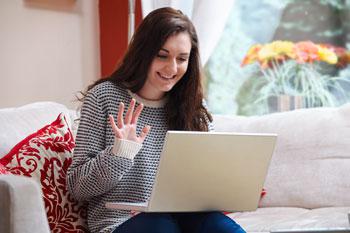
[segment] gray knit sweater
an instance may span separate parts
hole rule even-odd
[[[97,85],[89,91],[81,110],[81,116],[77,135],[73,161],[68,171],[67,178],[68,189],[76,199],[88,201],[88,226],[91,232],[112,232],[116,227],[132,217],[130,211],[106,209],[105,202],[144,202],[149,199],[157,168],[167,128],[164,106],[167,99],[156,101],[147,101],[132,93],[108,81]],[[151,130],[142,145],[131,141],[116,139],[108,121],[108,115],[112,114],[116,120],[120,101],[125,103],[125,109],[128,109],[131,98],[135,98],[138,103],[143,102],[144,108],[137,123],[137,133],[139,134],[145,125],[151,125]]]

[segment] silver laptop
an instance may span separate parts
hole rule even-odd
[[[217,211],[251,211],[257,208],[266,175],[274,148],[277,135],[273,134],[257,134],[235,133],[179,131],[168,131],[166,137],[150,199],[147,203],[113,202],[106,203],[106,208],[132,210],[146,212],[174,212]]]

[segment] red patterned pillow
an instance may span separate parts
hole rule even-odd
[[[72,161],[72,154],[75,144],[74,139],[63,114],[61,113],[54,122],[44,127],[37,132],[29,136],[18,144],[6,155],[0,159],[0,163],[12,174],[21,175],[31,177],[39,182],[42,189],[44,202],[50,228],[52,232],[87,232],[85,221],[86,217],[86,208],[74,200],[71,195],[67,192],[66,181],[66,176],[67,170]]]
[[[9,174],[9,173],[5,167],[0,163],[0,174]]]

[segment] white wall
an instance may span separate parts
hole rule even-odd
[[[75,93],[83,89],[89,84],[100,77],[99,35],[98,20],[98,0],[59,0],[55,1],[39,0],[0,0],[0,108],[18,106],[35,101],[54,101],[65,104],[69,107],[74,107],[77,103],[72,102],[75,98]]]

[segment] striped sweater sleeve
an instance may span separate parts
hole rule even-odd
[[[105,193],[114,188],[122,177],[133,165],[133,158],[140,148],[133,149],[136,145],[131,142],[126,141],[115,143],[114,148],[113,145],[106,145],[106,129],[109,125],[107,121],[107,115],[103,110],[98,98],[94,92],[89,92],[85,99],[81,111],[81,116],[76,139],[76,146],[74,152],[73,161],[68,170],[67,177],[67,183],[70,193],[78,200],[87,200],[91,198]],[[115,148],[119,146],[121,148]]]

